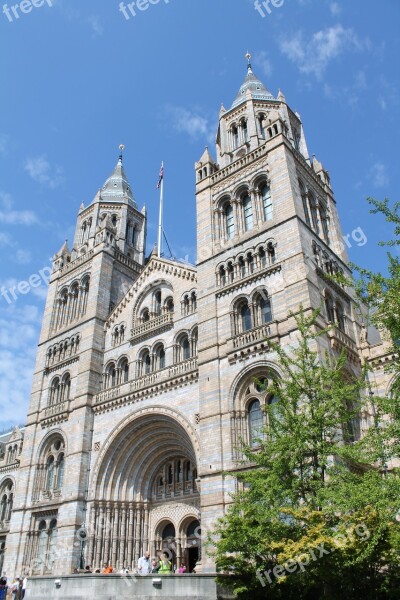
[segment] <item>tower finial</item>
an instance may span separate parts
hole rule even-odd
[[[245,59],[246,57],[248,63],[247,67],[248,73],[252,73],[252,69],[251,62],[250,62],[252,57],[250,53],[248,51],[245,56]]]
[[[123,154],[123,151],[125,147],[124,144],[120,144],[119,147],[120,153],[119,157],[119,161],[122,165]]]

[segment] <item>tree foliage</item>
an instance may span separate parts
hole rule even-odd
[[[279,402],[267,407],[265,427],[257,448],[243,446],[244,463],[236,475],[239,489],[231,506],[216,528],[215,556],[221,582],[227,583],[224,574],[232,573],[236,576],[228,581],[240,598],[378,598],[398,596],[400,553],[398,513],[400,506],[400,487],[397,475],[382,472],[379,461],[382,451],[379,429],[364,442],[354,442],[356,416],[370,398],[364,396],[366,372],[357,377],[348,372],[346,355],[334,356],[327,352],[322,357],[318,349],[326,338],[326,331],[318,327],[318,311],[306,314],[302,309],[296,319],[298,339],[289,352],[278,345],[274,346],[283,376],[272,383],[269,391],[279,398]]]

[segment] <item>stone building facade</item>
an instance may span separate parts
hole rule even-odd
[[[346,251],[329,174],[314,157],[311,161],[300,116],[292,111],[281,91],[275,98],[256,77],[249,62],[244,82],[230,109],[221,107],[214,159],[207,148],[196,165],[197,267],[146,253],[146,210],[138,208],[120,157],[114,171],[89,205],[80,207],[72,249],[66,243],[54,257],[25,429],[0,437],[0,521],[1,569],[8,574],[63,574],[85,564],[133,568],[143,551],[169,547],[175,564],[212,572],[213,563],[201,549],[202,536],[229,505],[236,480],[228,474],[238,468],[240,440],[253,443],[263,419],[262,405],[275,401],[254,383],[255,378],[267,380],[281,375],[277,359],[269,344],[272,339],[288,348],[296,342],[296,326],[290,313],[322,306],[321,325],[332,324],[332,329],[320,343],[320,351],[348,350],[349,371],[358,372],[363,356],[376,364],[375,389],[385,393],[390,383],[381,366],[390,358],[383,342],[370,343],[356,314],[351,290],[333,283],[327,276],[337,271],[349,275]],[[370,415],[360,415],[360,429],[368,426]]]

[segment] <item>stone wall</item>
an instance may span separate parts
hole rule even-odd
[[[177,598],[196,600],[230,600],[234,598],[227,591],[217,590],[214,576],[202,575],[190,575],[142,576],[138,577],[132,576],[125,577],[114,575],[88,575],[82,574],[77,576],[55,577],[40,577],[29,579],[27,589],[26,598],[30,600],[42,600],[47,597],[56,600],[93,600],[126,600],[134,598],[141,600],[146,600],[157,597],[166,600],[173,600]]]

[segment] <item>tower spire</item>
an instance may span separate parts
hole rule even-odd
[[[245,57],[247,60],[248,66],[247,64],[247,69],[248,73],[252,73],[251,59],[252,57],[248,50],[245,56]]]
[[[119,157],[119,161],[118,161],[120,165],[122,165],[123,157],[123,152],[125,147],[124,144],[120,144],[119,147],[120,152]]]

